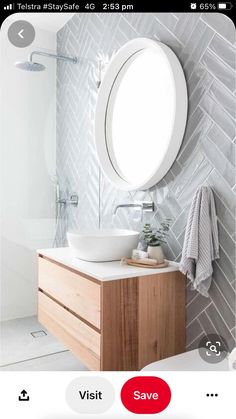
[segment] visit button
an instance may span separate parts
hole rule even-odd
[[[171,391],[169,385],[162,379],[157,377],[149,376],[140,376],[129,379],[123,386],[121,392],[121,398],[122,402],[126,409],[133,413],[140,414],[154,414],[159,413],[166,409],[170,402],[171,398]]]

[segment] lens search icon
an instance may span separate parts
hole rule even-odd
[[[205,336],[201,339],[201,340],[198,347],[199,353],[202,359],[207,362],[212,364],[221,362],[225,359],[229,351],[228,346],[225,340],[222,336],[215,334],[210,334]]]
[[[217,347],[219,348],[221,347],[221,343],[220,341],[216,341],[215,345],[214,343],[213,345],[212,342],[208,340],[206,343],[206,349],[207,347],[206,354],[208,356],[212,356],[213,352],[215,355],[216,356],[220,356],[221,354],[221,350],[217,349]]]

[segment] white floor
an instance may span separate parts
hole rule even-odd
[[[41,357],[30,360],[8,365],[4,367],[0,367],[0,371],[87,371],[87,369],[70,351],[62,352]]]
[[[81,362],[58,341],[37,321],[36,317],[26,317],[28,318],[17,319],[4,322],[1,323],[1,337],[0,360],[1,370],[30,371],[30,370],[47,371],[61,371],[65,370],[72,371],[83,371],[87,369]],[[30,333],[35,333],[36,338]]]

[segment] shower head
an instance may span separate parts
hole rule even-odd
[[[15,65],[18,68],[27,71],[31,71],[35,72],[40,71],[44,71],[46,67],[42,64],[36,62],[28,61],[16,62]]]
[[[30,55],[28,61],[16,62],[15,65],[18,68],[23,70],[36,72],[40,71],[44,71],[46,67],[42,64],[33,61],[33,55],[38,55],[56,59],[57,60],[61,60],[71,62],[75,64],[76,64],[78,60],[77,59],[76,57],[71,57],[59,55],[37,51],[33,51]]]

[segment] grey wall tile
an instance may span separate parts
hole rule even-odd
[[[233,239],[229,236],[229,234],[221,222],[219,220],[218,224],[219,240],[222,247],[225,252],[228,256],[232,262],[234,265],[235,263],[235,243]]]
[[[236,279],[235,267],[234,265],[225,252],[223,248],[220,247],[220,260],[217,262],[215,263],[219,264],[219,262],[222,270],[223,268],[223,272],[225,276],[229,281],[232,285]],[[224,288],[224,283],[223,281],[222,287],[222,291],[224,294],[225,295],[226,294],[226,290]],[[232,298],[235,299],[234,293],[232,289],[231,290],[232,294]]]
[[[208,90],[212,84],[213,80],[213,76],[212,76],[206,71],[204,71],[202,75],[201,80],[197,85],[191,96],[189,98],[189,103],[188,101],[189,109],[189,117],[191,117],[191,115],[195,110],[199,104],[201,100]]]
[[[209,46],[210,49],[217,55],[227,64],[234,70],[235,70],[235,47],[220,36],[216,34],[215,34]]]
[[[188,212],[189,212],[190,205],[187,205],[180,214],[175,220],[172,226],[172,231],[175,235],[178,238],[183,232],[186,226]]]
[[[205,73],[205,69],[200,65],[197,65],[194,72],[193,72],[191,76],[188,80],[188,94],[189,98],[192,96],[193,92],[201,81],[202,78]]]
[[[186,282],[187,283],[186,290],[186,305],[190,304],[193,300],[194,299],[197,297],[197,292],[191,288],[191,283],[189,279],[187,277]],[[198,317],[199,319],[199,316]]]
[[[223,319],[219,313],[216,307],[212,303],[206,310],[206,312],[210,319],[214,325],[217,331],[222,337],[226,339],[226,341],[229,346],[229,347],[231,351],[234,345],[234,340],[233,335],[232,335]]]
[[[211,86],[209,90],[209,93],[212,98],[219,104],[224,107],[224,108],[229,114],[232,118],[235,118],[236,114],[235,113],[236,109],[235,108],[235,97],[230,92],[225,89],[223,89],[221,84],[219,82],[215,81],[214,81]]]
[[[174,177],[174,178],[180,173],[182,168],[181,167],[181,166],[177,160],[176,159],[171,168],[172,169],[170,169]]]
[[[191,344],[186,347],[187,351],[190,351],[198,348],[199,346],[199,344],[201,340],[205,335],[204,331],[203,334],[202,332],[199,336],[198,335],[195,339]]]
[[[194,194],[199,186],[203,185],[205,181],[211,172],[212,170],[212,166],[206,159],[202,159],[204,160],[199,165],[194,172],[194,176],[189,180],[188,181],[181,193],[178,197],[178,201],[183,207],[184,203],[190,204],[191,201]]]
[[[214,34],[214,33],[203,21],[199,20],[196,25],[190,37],[181,54],[180,58],[184,65],[185,74],[187,75],[187,78],[190,78],[193,71],[207,47]]]
[[[212,283],[210,291],[210,296],[212,300],[214,300],[215,305],[217,309],[221,314],[225,321],[228,328],[230,329],[234,326],[235,322],[235,317],[233,312],[230,308],[227,302],[216,283],[216,281],[212,281]]]
[[[187,325],[189,325],[193,320],[198,318],[199,314],[204,310],[211,304],[211,300],[208,298],[204,297],[199,294],[197,294],[196,298],[192,300],[192,301],[187,307]]]
[[[233,318],[235,318],[234,312],[235,308],[235,290],[233,285],[235,285],[234,283],[230,283],[226,277],[224,272],[219,268],[222,262],[221,260],[217,260],[213,265],[214,271],[213,275],[214,279],[214,282],[222,293],[230,308],[232,312]],[[224,318],[224,314],[223,316],[224,311],[222,311],[223,318]],[[217,308],[217,303],[216,306]]]
[[[166,27],[158,20],[158,14],[142,14],[139,19],[135,24],[135,28],[137,32],[141,36],[145,36],[153,38],[161,41],[165,43],[171,47],[175,53],[180,53],[182,46],[181,44],[175,36],[173,32],[172,32]]]
[[[235,42],[235,27],[233,21],[226,16],[226,15],[218,13],[204,13],[206,14],[202,14],[201,19],[205,22],[213,29],[218,33],[221,35],[230,42],[233,43]]]
[[[231,68],[224,64],[224,62],[220,60],[218,56],[213,53],[212,53],[208,48],[203,56],[202,55],[201,63],[209,72],[226,86],[230,91],[234,92],[235,88],[235,78],[233,70]]]
[[[178,240],[181,247],[183,248],[184,243],[185,231],[181,231],[183,232],[178,236]]]
[[[172,32],[176,33],[175,32],[175,28],[178,21],[177,17],[175,16],[171,13],[157,13],[156,16],[157,20],[161,23]]]
[[[183,202],[182,204],[179,200],[179,196],[183,193],[186,188],[186,186],[191,178],[192,178],[192,174],[196,171],[203,162],[204,158],[204,157],[198,148],[197,152],[193,153],[193,154],[187,161],[178,176],[176,177],[171,189],[178,201],[181,207],[184,207]]]
[[[236,339],[236,325],[231,331],[231,332],[235,339]]]
[[[119,31],[123,33],[125,39],[132,39],[137,37],[138,35],[138,31],[136,30],[131,26],[126,18],[122,16],[119,23]]]
[[[199,15],[198,14],[188,13],[180,13],[182,14],[177,14],[178,21],[175,27],[174,31],[177,38],[185,45],[190,37],[195,27],[195,26],[199,19]]]
[[[216,124],[215,125],[214,123],[208,132],[208,137],[215,143],[219,150],[220,150],[233,166],[236,166],[236,147],[235,143],[232,142]]]
[[[213,124],[212,120],[206,115],[204,115],[194,132],[191,136],[186,143],[185,147],[181,148],[181,150],[178,156],[178,161],[181,165],[185,165],[188,160],[193,154],[195,150],[204,139],[207,135],[209,131]]]
[[[198,320],[203,330],[204,333],[205,331],[205,334],[213,334],[217,333],[217,329],[214,326],[214,324],[208,316],[206,312],[207,311],[204,311],[199,315]]]
[[[181,253],[182,249],[178,241],[172,233],[171,230],[167,239],[167,242],[169,246],[172,250],[176,258],[180,253]]]
[[[170,246],[166,244],[163,244],[163,251],[166,258],[166,259],[171,260],[175,260],[176,256],[174,252]]]
[[[201,107],[224,132],[231,140],[234,138],[235,134],[235,124],[233,120],[224,110],[225,109],[216,102],[207,94],[203,97],[203,98],[201,102]]]
[[[215,191],[222,201],[228,210],[233,214],[235,213],[235,206],[236,202],[235,195],[232,191],[227,183],[220,175],[217,171],[213,170],[208,179],[209,186],[211,186]]]
[[[216,192],[214,195],[214,196],[216,208],[217,216],[221,223],[222,224],[225,226],[226,230],[230,232],[230,233],[234,231],[235,227],[235,219],[233,215],[227,208],[223,202],[217,194]]]
[[[185,132],[180,151],[180,153],[182,149],[189,140],[196,128],[201,121],[204,116],[204,113],[201,108],[197,107],[193,114],[191,116],[187,121]]]
[[[198,320],[195,320],[190,326],[186,328],[186,345],[189,346],[196,338],[196,336],[198,336],[202,334],[204,332]]]
[[[79,198],[78,208],[70,208],[63,210],[57,240],[58,245],[64,241],[67,229],[80,227],[101,228],[109,227],[141,229],[144,222],[151,222],[155,225],[159,225],[160,219],[168,215],[173,221],[168,242],[164,247],[167,258],[179,260],[183,244],[188,212],[192,197],[197,187],[206,183],[213,188],[219,221],[220,259],[214,264],[213,283],[209,298],[202,297],[195,291],[191,291],[189,281],[187,287],[187,317],[188,323],[187,336],[188,350],[197,347],[200,338],[210,329],[221,333],[232,342],[233,335],[230,331],[233,317],[235,296],[234,267],[234,230],[235,190],[232,167],[235,163],[234,149],[235,127],[234,115],[235,83],[234,60],[235,55],[234,38],[235,31],[230,22],[224,15],[191,13],[183,14],[143,14],[137,13],[125,14],[77,14],[57,33],[57,43],[58,51],[65,54],[82,56],[90,61],[85,60],[78,66],[58,62],[57,73],[57,169],[59,181],[65,192],[77,191]],[[102,57],[107,61],[127,41],[139,36],[159,40],[170,46],[177,55],[184,66],[190,101],[188,119],[182,146],[175,162],[163,180],[149,190],[129,193],[116,190],[104,177],[98,165],[94,142],[94,119],[97,96],[96,80],[97,74],[97,60]],[[115,205],[124,202],[131,202],[153,199],[156,206],[155,214],[144,214],[142,218],[139,211],[120,211],[115,217],[113,213]]]
[[[210,163],[221,175],[229,185],[231,187],[233,187],[235,183],[235,172],[234,168],[228,160],[221,151],[217,148],[213,142],[206,137],[201,139],[202,143],[202,150],[204,151],[205,155],[210,162]]]

